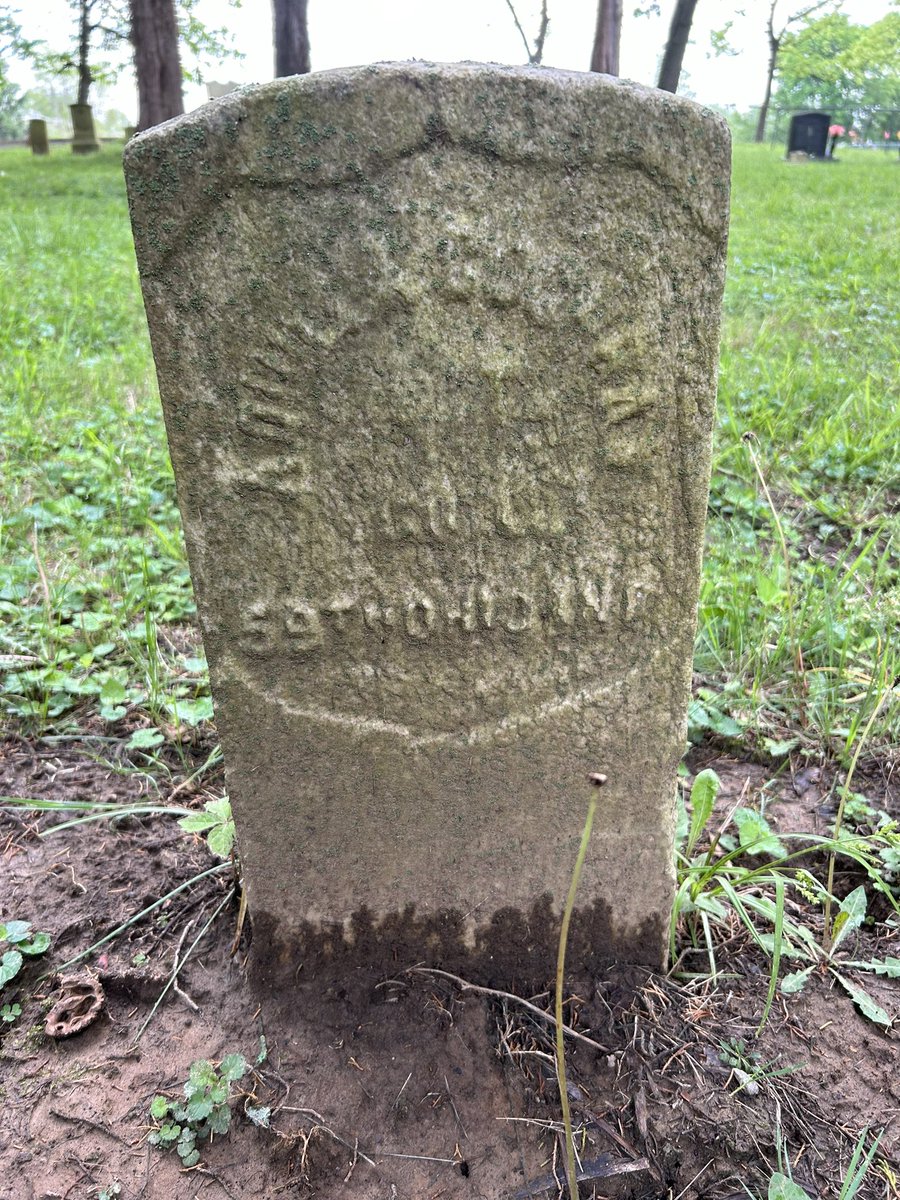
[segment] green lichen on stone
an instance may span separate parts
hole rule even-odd
[[[264,85],[139,138],[125,163],[139,260],[206,647],[210,662],[253,915],[273,922],[287,942],[368,913],[398,921],[406,905],[437,921],[484,901],[468,931],[473,973],[508,983],[499,959],[477,955],[493,913],[505,908],[532,915],[545,892],[557,908],[565,892],[586,774],[595,769],[610,774],[609,798],[581,894],[594,944],[584,950],[660,961],[671,886],[673,772],[682,748],[708,463],[727,208],[728,138],[722,122],[681,99],[601,77],[536,70],[411,63],[319,74]],[[510,837],[529,849],[508,870]]]

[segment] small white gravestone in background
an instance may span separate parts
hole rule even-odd
[[[254,926],[257,965],[266,973],[438,964],[509,987],[547,976],[587,803],[589,772],[608,775],[571,932],[570,963],[620,958],[661,964],[673,892],[674,777],[684,741],[708,475],[727,220],[730,139],[723,120],[683,99],[605,77],[538,69],[412,63],[312,74],[245,90],[134,139],[125,160],[138,258]]]
[[[231,82],[208,81],[206,86],[207,90],[208,99],[216,99],[235,91],[241,86],[239,83]]]

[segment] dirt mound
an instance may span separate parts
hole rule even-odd
[[[217,919],[138,1042],[134,1041],[188,936],[200,929],[231,886],[226,876],[211,876],[192,885],[104,948],[86,968],[105,998],[105,1009],[82,1032],[58,1042],[44,1035],[44,1022],[59,989],[57,976],[39,977],[164,893],[212,865],[205,848],[165,816],[86,826],[39,838],[59,816],[3,815],[0,914],[27,920],[52,935],[52,949],[10,987],[24,1012],[1,1032],[0,1069],[4,1119],[0,1126],[0,1196],[5,1200],[191,1200],[196,1196],[390,1199],[526,1198],[561,1194],[563,1151],[551,1023],[510,996],[467,989],[444,975],[401,969],[372,988],[364,1004],[339,986],[322,990],[300,970],[296,988],[261,1004],[246,976],[246,943],[233,955],[237,902]],[[767,988],[766,964],[736,923],[732,938],[718,949],[718,982],[703,976],[681,982],[640,969],[612,968],[597,979],[571,979],[567,1019],[580,1038],[569,1037],[569,1092],[579,1137],[583,1197],[737,1197],[746,1185],[763,1194],[782,1145],[788,1147],[795,1179],[812,1195],[833,1194],[862,1127],[885,1128],[882,1148],[889,1163],[897,1153],[900,1082],[896,1069],[896,1037],[864,1023],[846,996],[832,994],[828,978],[815,976],[802,996],[778,999],[761,1037],[755,1036]],[[153,1096],[182,1097],[191,1062],[242,1053],[252,1068],[232,1089],[230,1130],[201,1147],[200,1163],[184,1171],[176,1154],[149,1145]],[[139,774],[120,774],[76,751],[9,742],[0,752],[0,793],[137,800],[149,785]],[[730,788],[739,789],[759,768],[736,763],[719,766]],[[896,984],[882,980],[879,1001],[897,1012]],[[887,1180],[872,1175],[859,1195],[883,1196]],[[706,964],[688,953],[681,966],[701,972]],[[550,1005],[547,995],[528,998],[539,1008]]]

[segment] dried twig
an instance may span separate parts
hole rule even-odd
[[[376,1164],[371,1158],[358,1149],[358,1143],[352,1144],[339,1135],[329,1127],[322,1116],[317,1112],[309,1108],[283,1105],[279,1112],[293,1112],[312,1117],[317,1123],[317,1127],[330,1136],[336,1141],[353,1152],[355,1156],[374,1168]]]
[[[84,1126],[104,1135],[124,1146],[132,1155],[136,1156],[131,1145],[108,1125],[93,1120],[85,1116],[68,1114],[53,1108],[49,1109],[51,1115],[62,1121]]]
[[[447,1093],[454,1116],[464,1139],[468,1138],[466,1130],[461,1119],[450,1089],[446,1073],[444,1073],[444,1080]]]
[[[545,1022],[555,1027],[557,1023],[554,1016],[523,998],[511,993],[470,983],[457,975],[435,968],[414,967],[409,969],[409,973],[418,973],[431,975],[447,979],[458,985],[460,989],[493,998],[505,1000],[522,1007]],[[611,1052],[610,1048],[579,1032],[567,1025],[562,1025],[562,1031],[567,1036],[589,1046],[597,1052],[606,1054]]]
[[[197,918],[194,918],[185,925],[178,943],[174,958],[174,970],[172,982],[173,990],[186,1004],[195,1013],[200,1011],[199,1007],[187,993],[178,984],[178,973],[182,965],[181,958],[181,952],[186,936]]]
[[[629,1162],[622,1161],[616,1162],[609,1154],[601,1154],[595,1159],[583,1161],[577,1172],[578,1181],[582,1182],[613,1177],[624,1174],[651,1170],[648,1161],[644,1158]],[[513,1200],[528,1200],[545,1192],[560,1188],[563,1181],[554,1173],[531,1181],[513,1194]]]
[[[432,1156],[410,1154],[397,1152],[379,1151],[380,1157],[400,1158],[398,1159],[421,1161],[456,1166],[460,1161],[455,1158],[444,1158]]]
[[[211,1179],[218,1184],[229,1198],[229,1200],[237,1200],[234,1194],[227,1186],[219,1175],[210,1168],[202,1166],[196,1166],[190,1169],[195,1173],[202,1175]]]

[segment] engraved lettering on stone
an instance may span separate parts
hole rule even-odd
[[[649,562],[625,574],[612,563],[585,575],[553,577],[544,589],[532,590],[481,583],[457,587],[442,585],[432,593],[418,592],[410,598],[389,601],[382,597],[344,594],[316,604],[308,598],[289,598],[251,605],[245,613],[243,641],[257,656],[275,652],[276,644],[287,638],[287,648],[296,653],[308,653],[325,647],[329,640],[374,634],[384,639],[396,628],[399,611],[402,629],[412,640],[425,642],[435,633],[445,630],[462,635],[501,630],[513,634],[532,632],[562,633],[577,628],[587,634],[601,630],[617,615],[627,622],[644,617],[662,588],[658,570]]]
[[[582,585],[581,594],[585,603],[583,611],[584,615],[589,618],[593,617],[599,624],[607,621],[611,604],[613,580],[608,574],[599,583],[593,579],[589,579]]]
[[[322,615],[333,630],[340,634],[344,633],[349,628],[350,618],[349,614],[353,612],[357,605],[357,601],[351,596],[343,595],[333,600],[322,609]]]
[[[501,485],[499,502],[496,511],[497,531],[513,537],[526,537],[534,535],[550,536],[562,533],[565,528],[557,499],[550,495],[541,495],[534,485],[529,495],[523,492],[514,493],[510,488]]]
[[[502,620],[503,627],[510,633],[520,633],[532,626],[534,613],[534,601],[532,597],[520,591],[514,591],[503,597],[504,616]]]
[[[416,640],[425,640],[434,627],[436,618],[435,607],[432,601],[426,596],[421,596],[407,604],[405,614],[405,628],[408,635]]]
[[[242,615],[242,636],[240,640],[241,647],[248,655],[263,657],[277,652],[276,636],[277,632],[272,623],[269,607],[264,602],[253,602]]]
[[[446,619],[449,626],[458,625],[461,630],[467,633],[471,633],[476,629],[479,620],[478,605],[475,586],[473,585],[464,590],[457,603],[450,602],[446,610]]]
[[[429,496],[410,498],[388,498],[383,504],[383,532],[392,539],[412,538],[418,540],[442,540],[457,533],[457,496],[450,491]]]
[[[646,562],[629,582],[626,588],[626,603],[624,617],[627,623],[639,616],[643,616],[652,596],[661,590],[661,582],[659,572],[652,564]]]
[[[307,653],[322,645],[324,636],[321,617],[313,606],[301,602],[293,605],[287,613],[285,621],[285,630],[293,650],[297,653]]]

